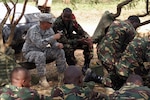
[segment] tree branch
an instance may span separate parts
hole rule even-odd
[[[5,44],[7,47],[11,45],[12,42],[14,37],[14,33],[16,26],[19,22],[24,14],[27,2],[29,1],[27,0],[25,0],[22,12],[21,13],[21,14],[17,20],[13,21],[13,23],[11,27],[11,32],[6,43]],[[15,13],[15,12],[14,11],[14,13]]]
[[[116,14],[113,14],[113,15],[115,18],[119,16],[121,12],[121,10],[123,6],[128,4],[129,3],[133,1],[134,0],[126,0],[117,5],[117,10]]]

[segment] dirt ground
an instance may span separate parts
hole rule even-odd
[[[77,21],[78,21],[83,28],[84,30],[88,32],[90,36],[92,36],[97,26],[101,16],[104,11],[101,11],[101,12],[96,9],[94,10],[93,10],[87,13],[88,12],[76,10],[74,12],[76,16]],[[50,91],[52,88],[53,87],[58,85],[58,77],[57,79],[58,74],[56,68],[55,62],[51,62],[53,63],[47,64],[47,75],[50,85],[50,87],[45,89],[46,88],[41,87],[37,84],[35,83],[38,83],[38,79],[36,69],[30,71],[33,77],[32,80],[33,78],[33,84],[31,88],[36,89],[40,94],[49,95],[50,95]],[[77,65],[81,68],[83,66],[84,60],[82,52],[84,51],[81,50],[77,50],[75,53],[75,55],[78,61]],[[100,86],[102,85],[97,85],[95,86],[97,91],[102,92],[111,92],[112,90],[108,88],[104,88]],[[94,45],[94,56],[91,62],[91,66],[94,66],[98,60],[97,58],[96,49],[96,45]],[[52,8],[52,12],[56,17],[60,15],[62,11],[58,10],[53,10]],[[147,33],[149,30],[148,26],[145,27],[141,29],[139,30],[145,33]],[[107,91],[108,90],[110,91]]]

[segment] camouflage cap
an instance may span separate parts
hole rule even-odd
[[[52,23],[54,22],[54,18],[52,14],[48,13],[41,13],[39,17],[39,21],[43,22],[47,22]]]

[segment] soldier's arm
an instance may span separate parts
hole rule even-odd
[[[75,20],[73,20],[73,27],[75,32],[82,37],[86,38],[90,37],[88,33],[84,31],[82,27],[81,28],[80,24],[77,24],[79,23]]]
[[[29,30],[27,34],[27,38],[31,39],[29,40],[33,42],[31,43],[35,43],[36,47],[41,48],[45,48],[48,44],[54,42],[52,41],[57,41],[55,40],[53,35],[49,37],[43,39],[41,34],[38,32],[34,30]]]

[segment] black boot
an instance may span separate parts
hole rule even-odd
[[[85,58],[84,66],[82,68],[82,72],[84,76],[85,74],[85,73],[89,67],[91,59],[87,58]]]
[[[102,83],[102,76],[95,75],[97,74],[95,73],[90,69],[88,68],[85,74],[84,81],[85,82],[93,81],[97,83]]]
[[[82,66],[82,72],[84,76],[86,72],[89,67],[89,64],[84,64],[83,68]]]

